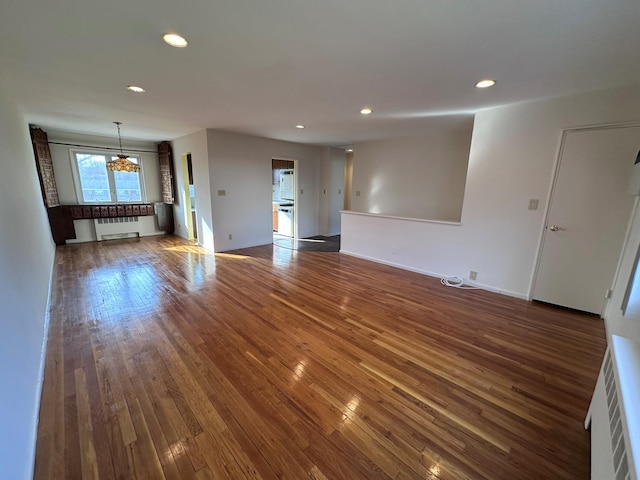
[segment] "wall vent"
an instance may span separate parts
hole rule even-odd
[[[613,369],[613,364],[610,352],[607,350],[604,369],[604,373],[611,438],[615,476],[615,480],[630,480],[630,476],[625,441],[623,433],[615,376]]]
[[[138,222],[138,216],[134,216],[130,217],[116,217],[100,218],[96,219],[98,224],[103,224],[126,223],[134,223]]]

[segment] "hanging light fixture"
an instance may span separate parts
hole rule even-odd
[[[116,124],[117,128],[119,143],[120,153],[117,159],[107,162],[107,169],[111,171],[130,172],[140,172],[141,166],[129,160],[128,156],[123,153],[120,129],[121,122],[115,121],[114,124]]]

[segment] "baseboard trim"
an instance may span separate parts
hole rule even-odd
[[[450,275],[439,272],[435,272],[416,268],[406,265],[375,258],[341,249],[340,253],[376,263],[382,264],[432,277],[439,278],[450,276]],[[503,289],[491,285],[473,282],[473,286],[477,287],[481,289],[528,301],[529,299],[527,294]]]
[[[54,257],[51,265],[47,298],[45,311],[43,339],[36,389],[36,395],[35,410],[33,416],[34,431],[32,433],[31,455],[32,461],[29,478],[33,478],[35,471],[35,458],[36,452],[40,410],[44,380],[48,342],[49,336],[50,316],[53,280],[56,262],[54,252]]]

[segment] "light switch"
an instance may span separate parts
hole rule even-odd
[[[304,191],[301,187],[300,192],[301,195],[304,194]]]
[[[530,199],[529,202],[528,209],[531,210],[537,210],[538,206],[538,199]]]
[[[339,196],[341,193],[341,189],[339,189],[338,192]]]
[[[360,191],[356,191],[356,196],[359,197],[360,195]]]

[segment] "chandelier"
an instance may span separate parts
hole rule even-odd
[[[140,172],[141,166],[129,160],[128,156],[123,153],[120,129],[121,122],[115,121],[114,124],[116,124],[117,128],[119,142],[120,152],[117,156],[118,158],[114,160],[109,161],[106,166],[108,170],[112,171],[129,172]]]

